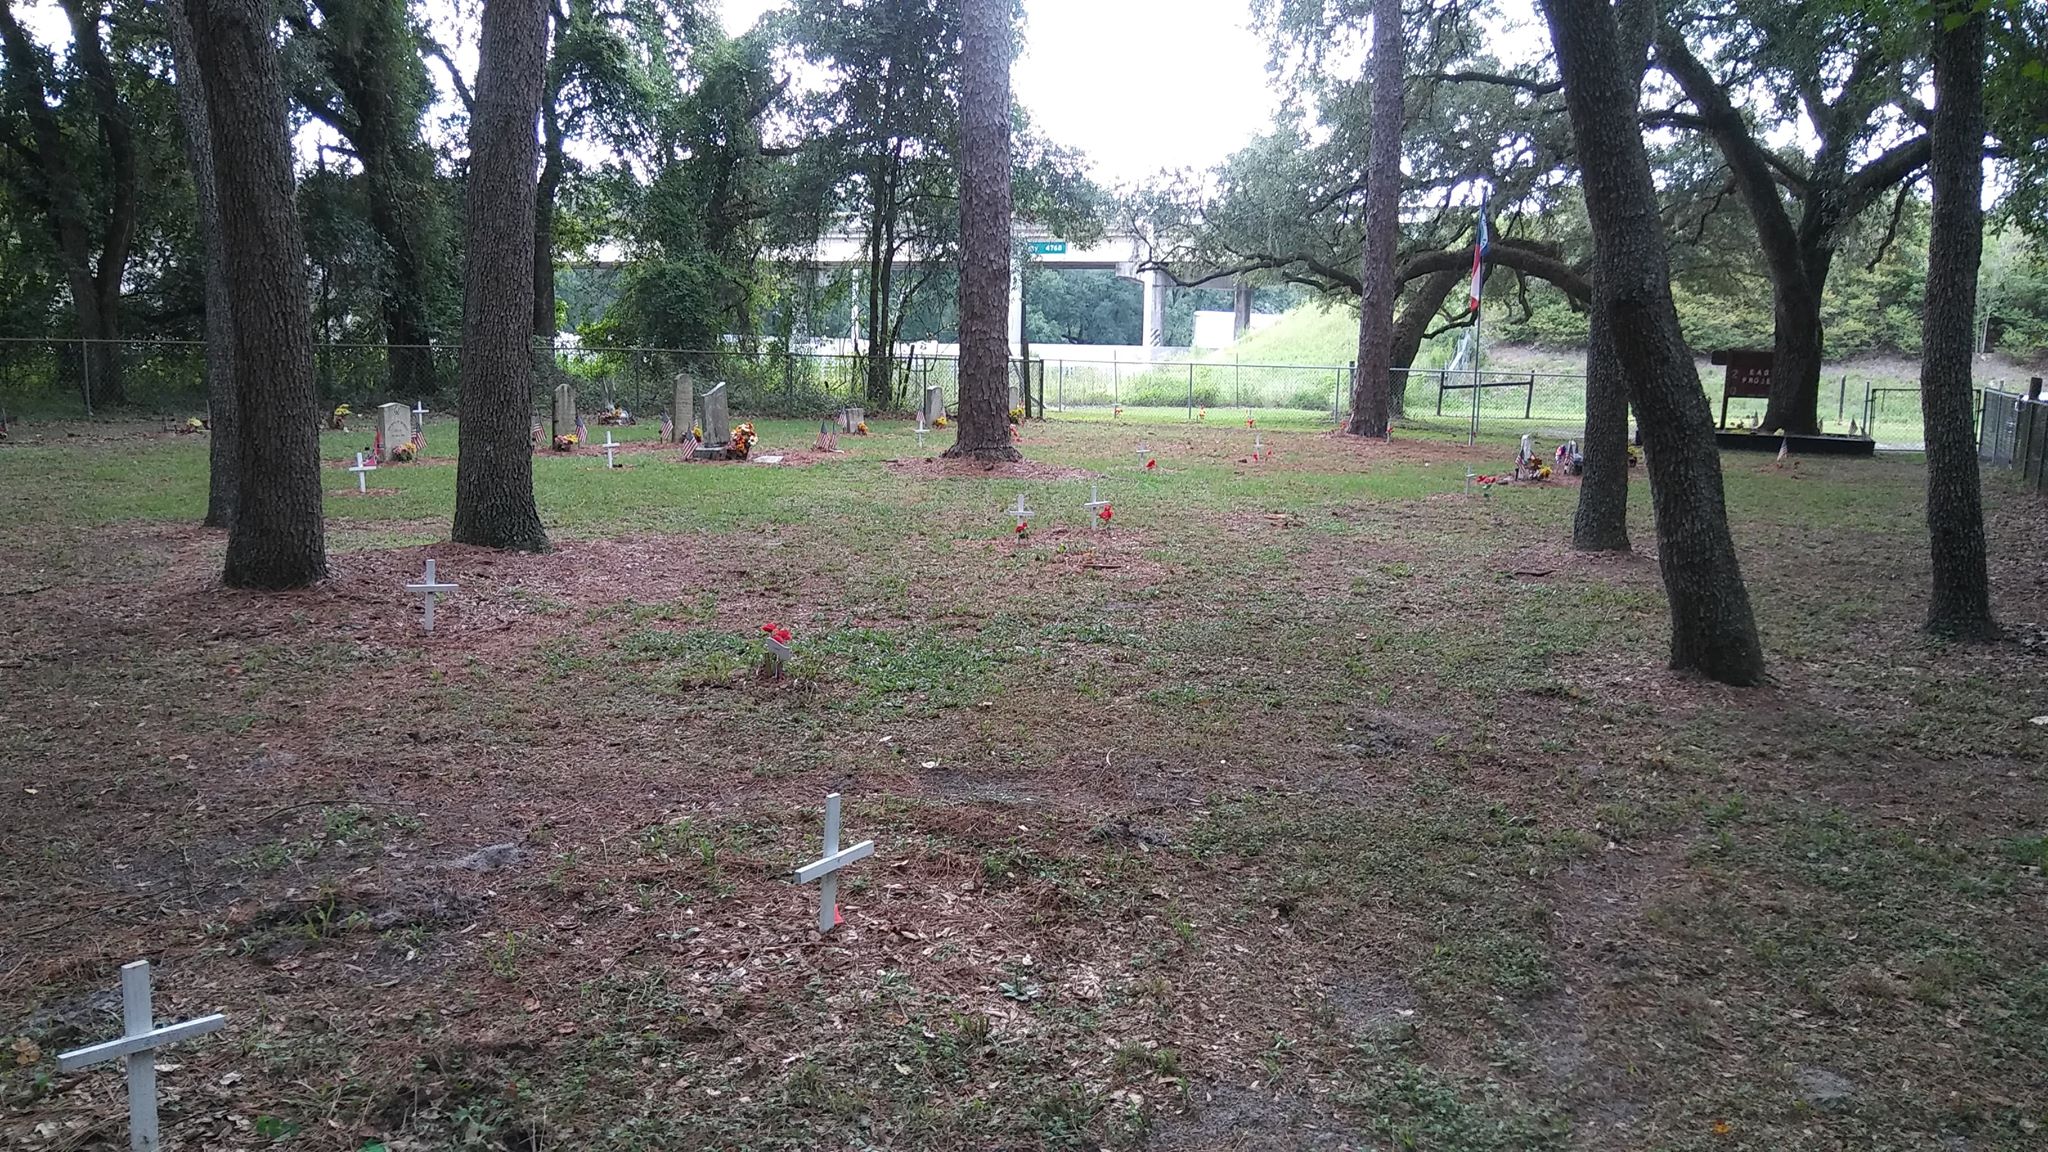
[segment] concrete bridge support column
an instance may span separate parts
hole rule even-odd
[[[1166,341],[1165,329],[1169,282],[1166,273],[1162,270],[1153,269],[1142,273],[1144,326],[1143,343],[1147,349],[1164,348]]]

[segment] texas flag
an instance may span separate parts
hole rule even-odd
[[[1481,304],[1486,264],[1490,256],[1490,237],[1487,221],[1487,206],[1483,199],[1478,220],[1478,233],[1475,245],[1468,311],[1477,312]]]

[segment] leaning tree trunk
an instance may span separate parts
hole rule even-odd
[[[1983,78],[1985,15],[1969,3],[1937,6],[1933,61],[1936,104],[1931,132],[1930,179],[1933,195],[1923,328],[1922,401],[1927,457],[1927,512],[1932,558],[1932,589],[1927,628],[1938,635],[1985,639],[1997,631],[1991,612],[1978,459],[1975,441],[1972,366],[1977,285],[1982,245],[1982,145],[1985,133]],[[1951,10],[1963,21],[1948,28],[1943,18]]]
[[[558,334],[554,260],[556,203],[566,169],[563,130],[558,112],[554,105],[555,91],[546,91],[542,106],[543,159],[535,209],[533,275],[533,334],[552,342]],[[558,66],[550,66],[551,80],[558,74]],[[558,42],[564,31],[558,27],[554,33]]]
[[[326,574],[310,304],[303,242],[294,202],[294,178],[287,126],[288,104],[274,41],[275,9],[265,0],[189,0],[187,9],[195,37],[215,156],[235,158],[215,171],[226,268],[232,293],[233,371],[240,428],[235,444],[238,500],[229,538],[223,580],[232,587],[280,589],[309,585]]]
[[[960,388],[958,436],[945,457],[1011,461],[1022,459],[1009,434],[1007,392],[1009,351],[1008,334],[1012,202],[1010,130],[1011,5],[1008,0],[963,0],[963,73],[961,107],[961,264],[959,290]]]
[[[1562,78],[1596,246],[1596,278],[1622,370],[1643,429],[1652,485],[1660,563],[1672,618],[1672,666],[1736,685],[1757,684],[1765,676],[1762,652],[1726,517],[1720,463],[1710,411],[1676,316],[1657,198],[1637,118],[1641,81],[1632,77],[1608,0],[1542,0]]]
[[[239,425],[234,393],[232,305],[216,188],[215,162],[205,95],[200,78],[197,49],[184,0],[168,0],[166,14],[176,73],[176,92],[195,186],[204,273],[205,337],[204,359],[208,398],[210,447],[208,505],[204,526],[231,529],[236,505]]]
[[[534,267],[536,187],[536,122],[543,88],[547,29],[546,0],[486,0],[483,12],[467,192],[465,296],[460,378],[460,410],[462,415],[453,539],[461,543],[531,551],[545,550],[549,543],[534,498],[530,437],[533,277],[522,273]]]
[[[1401,0],[1374,0],[1370,106],[1370,131],[1361,280],[1359,344],[1350,418],[1344,431],[1357,436],[1382,437],[1388,433],[1390,417],[1391,361],[1395,305],[1399,290],[1394,264],[1400,225],[1399,210],[1405,71],[1405,47]]]
[[[1590,323],[1586,399],[1585,438],[1581,448],[1586,463],[1573,525],[1573,548],[1583,551],[1627,551],[1631,547],[1627,529],[1628,476],[1628,394],[1606,305],[1596,284]]]

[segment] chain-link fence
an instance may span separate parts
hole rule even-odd
[[[2048,491],[2048,401],[2041,398],[2041,383],[2037,378],[2026,395],[1988,388],[1983,394],[1983,416],[1980,428],[1980,459],[1987,463],[2019,470],[2023,486],[2036,491]]]

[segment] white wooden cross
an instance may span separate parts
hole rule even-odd
[[[1019,493],[1015,507],[1009,510],[1010,514],[1015,518],[1020,525],[1027,523],[1037,513],[1027,507],[1024,494]]]
[[[423,431],[425,417],[429,410],[425,409],[422,401],[417,399],[413,411],[416,430]]]
[[[1253,457],[1254,462],[1262,460],[1264,451],[1262,441],[1262,434],[1255,433],[1255,441]]]
[[[925,443],[928,431],[924,421],[924,417],[922,412],[920,412],[916,433],[918,447],[921,453],[925,448]]]
[[[148,961],[137,961],[122,967],[123,1037],[59,1055],[59,1070],[68,1072],[120,1059],[124,1063],[127,1079],[130,1126],[130,1148],[136,1152],[156,1152],[161,1147],[157,1111],[155,1050],[224,1029],[228,1020],[223,1015],[215,1014],[157,1029],[153,1021],[150,968]]]
[[[1106,507],[1111,503],[1100,498],[1097,484],[1091,484],[1091,499],[1085,506],[1091,514],[1099,517],[1100,510]]]
[[[366,463],[366,454],[359,451],[356,455],[356,465],[347,470],[357,475],[360,494],[367,494],[367,472],[377,470],[378,465]]]
[[[1136,451],[1139,458],[1138,463],[1140,472],[1146,471],[1146,466],[1153,458],[1149,447],[1142,443],[1137,446]]]
[[[874,854],[874,841],[864,841],[843,851],[839,849],[841,826],[841,795],[833,792],[826,799],[825,825],[822,858],[795,873],[796,883],[820,882],[818,930],[821,934],[829,933],[839,921],[836,899],[838,870]]]
[[[614,455],[617,448],[611,432],[607,430],[607,440],[604,447],[606,452],[608,469],[616,467]]]
[[[434,630],[436,602],[438,595],[454,593],[460,585],[452,583],[443,584],[437,581],[436,561],[430,557],[425,563],[424,579],[421,583],[406,585],[407,591],[423,596],[424,628],[429,634]]]

